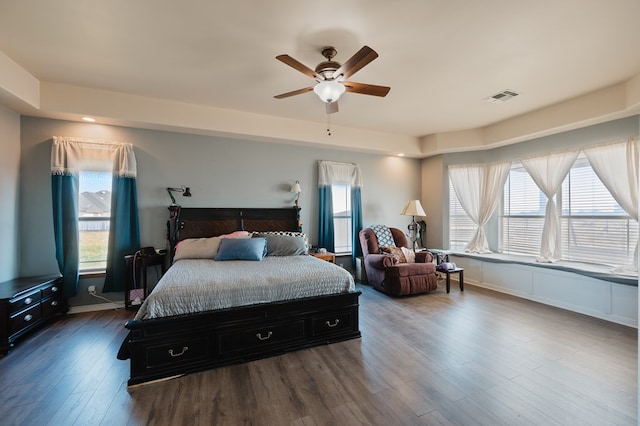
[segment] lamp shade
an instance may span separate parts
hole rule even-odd
[[[400,214],[410,216],[427,216],[419,200],[409,200],[404,207]]]
[[[301,191],[301,187],[299,181],[296,181],[291,187],[290,192],[295,193],[300,193]]]
[[[346,89],[344,85],[338,81],[332,80],[326,80],[317,84],[313,89],[316,94],[323,102],[330,103],[338,100],[343,93],[344,93]]]

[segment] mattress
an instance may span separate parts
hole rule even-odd
[[[260,261],[235,260],[231,261],[217,261],[206,259],[183,259],[175,262],[163,276],[141,306],[135,318],[137,320],[143,320],[195,313],[227,308],[349,292],[356,290],[353,276],[343,268],[332,263],[307,255],[299,256],[268,256]]]

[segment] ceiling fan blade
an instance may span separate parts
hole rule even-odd
[[[338,101],[333,101],[335,102],[327,103],[326,104],[326,113],[329,114],[337,113],[339,109],[338,108]]]
[[[390,90],[390,87],[384,86],[375,85],[359,83],[345,81],[343,84],[345,87],[347,92],[364,94],[382,97],[386,96]]]
[[[275,94],[274,98],[279,99],[287,98],[288,97],[297,95],[309,92],[309,91],[313,91],[313,87],[305,87],[307,88],[300,89],[293,91],[276,95]]]
[[[290,56],[285,54],[277,56],[276,55],[276,59],[288,65],[306,75],[316,80],[320,81],[325,80],[321,76],[311,69]]]
[[[339,78],[346,79],[348,78],[366,65],[378,57],[378,54],[374,50],[367,46],[364,46],[338,69],[334,72],[333,77],[335,79]]]

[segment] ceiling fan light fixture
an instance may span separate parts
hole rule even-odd
[[[337,81],[333,80],[327,80],[320,82],[315,86],[313,90],[320,99],[325,103],[329,103],[337,101],[340,97],[346,90],[345,86],[341,83]]]

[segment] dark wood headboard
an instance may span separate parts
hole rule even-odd
[[[179,206],[170,206],[170,218],[167,224],[170,252],[172,256],[176,245],[179,241],[189,238],[211,237],[230,233],[238,230],[255,231],[301,231],[300,208],[296,207],[280,208],[183,208]]]

